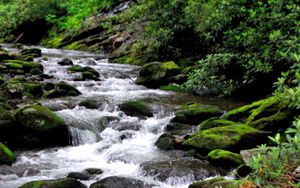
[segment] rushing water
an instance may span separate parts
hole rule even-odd
[[[153,177],[145,177],[139,166],[145,162],[150,161],[167,160],[172,158],[156,148],[153,144],[163,132],[165,127],[173,116],[174,104],[166,104],[161,102],[160,99],[172,98],[175,93],[150,89],[135,84],[134,82],[137,77],[139,66],[113,64],[109,63],[107,59],[103,59],[103,56],[84,52],[74,51],[68,51],[42,48],[43,58],[34,59],[43,63],[45,73],[53,76],[52,81],[65,81],[76,86],[83,93],[80,96],[61,99],[55,99],[48,101],[40,101],[45,105],[57,109],[56,113],[63,118],[69,127],[70,133],[72,137],[72,146],[48,149],[36,151],[21,151],[17,152],[18,157],[16,162],[10,167],[0,169],[0,188],[14,188],[32,180],[51,179],[64,177],[71,172],[79,172],[87,168],[97,168],[101,169],[105,172],[90,181],[81,181],[87,185],[105,177],[116,175],[131,177],[138,179],[157,185],[157,187],[187,187],[194,180],[188,173],[186,177],[171,177],[165,182],[159,182]],[[155,114],[154,117],[143,119],[127,116],[117,106],[123,102],[132,99],[145,99],[152,101],[151,108]],[[90,66],[95,69],[100,73],[100,81],[73,81],[79,74],[70,74],[67,70],[68,66],[61,66],[56,63],[64,57],[71,58],[75,64],[79,64],[83,66]],[[76,104],[84,99],[92,99],[97,101],[101,104],[98,109],[87,109]],[[133,126],[136,128],[127,130],[120,129],[120,125]],[[85,60],[90,59],[95,60],[96,64],[91,65]],[[17,49],[15,49],[7,48],[13,51]]]

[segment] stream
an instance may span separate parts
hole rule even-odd
[[[15,188],[29,181],[62,178],[71,172],[79,172],[89,168],[99,168],[105,172],[88,181],[80,181],[88,186],[98,180],[111,176],[123,176],[138,179],[162,188],[187,188],[195,179],[188,174],[183,177],[170,177],[164,182],[158,181],[155,177],[145,176],[140,167],[142,163],[152,161],[171,160],[175,157],[170,153],[159,150],[154,144],[159,137],[163,133],[166,126],[174,115],[174,111],[179,105],[191,100],[201,101],[201,99],[186,95],[154,89],[149,89],[143,86],[137,85],[134,82],[137,77],[140,67],[138,66],[111,63],[102,55],[78,51],[70,51],[44,48],[38,47],[42,49],[43,57],[34,59],[44,65],[44,73],[54,77],[44,82],[64,81],[75,86],[83,94],[76,97],[70,97],[40,101],[43,105],[48,107],[65,120],[72,138],[72,146],[52,148],[41,150],[17,151],[17,160],[11,167],[7,166],[0,167],[0,188]],[[144,119],[128,116],[117,107],[125,101],[141,99],[149,102],[151,108],[154,113],[154,117]],[[89,66],[97,70],[100,74],[100,81],[74,81],[78,74],[70,74],[67,70],[68,66],[62,66],[57,64],[62,58],[72,58],[74,65]],[[99,109],[88,109],[77,104],[85,99],[91,99],[99,102]],[[206,103],[220,104],[224,108],[229,108],[231,103],[209,99]],[[17,50],[5,45],[6,50],[13,51]],[[90,59],[94,60],[95,64],[91,63]]]

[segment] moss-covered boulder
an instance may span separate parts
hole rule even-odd
[[[43,95],[43,88],[41,84],[40,83],[32,82],[28,82],[23,78],[19,78],[15,77],[6,82],[3,86],[4,91],[8,98],[19,98],[23,96],[23,94],[28,93],[32,95],[32,96],[39,97]]]
[[[175,149],[176,145],[176,137],[173,136],[169,134],[165,133],[162,135],[161,135],[155,143],[155,145],[159,148],[163,150],[171,150]]]
[[[223,168],[229,169],[235,167],[236,167],[242,164],[243,162],[240,154],[234,153],[229,151],[218,149],[212,151],[207,155],[207,159],[213,164],[219,166]]]
[[[148,117],[152,117],[153,115],[152,111],[151,110],[144,102],[140,101],[128,101],[120,105],[119,106],[120,110],[121,110],[127,115],[131,116],[135,116],[143,118]]]
[[[16,155],[13,153],[15,152],[13,152],[1,142],[0,143],[0,164],[12,164],[16,159]]]
[[[211,105],[205,105],[192,102],[182,106],[181,107],[175,114],[175,117],[170,121],[172,122],[176,122],[180,123],[196,125],[202,122],[203,121],[208,119],[212,117],[218,117],[222,115],[223,113],[220,109],[219,107]]]
[[[73,61],[72,60],[68,58],[65,58],[58,62],[59,65],[66,66],[73,65]]]
[[[140,180],[135,179],[126,177],[110,176],[112,177],[107,177],[101,180],[94,183],[89,187],[91,188],[149,188],[154,187],[154,186]]]
[[[79,65],[75,65],[70,67],[67,69],[71,72],[75,72],[83,74],[82,75],[82,79],[85,80],[99,80],[99,77],[100,75],[98,71],[92,68],[87,66],[85,67],[83,67]]]
[[[188,186],[190,187],[187,188],[208,188],[213,184],[217,182],[224,181],[225,179],[221,177],[217,177],[212,179],[207,180],[203,180],[203,181],[196,182]]]
[[[11,69],[15,70],[16,69],[20,69],[24,71],[24,73],[30,73],[34,70],[32,69],[39,70],[41,72],[43,72],[43,65],[37,62],[31,62],[20,60],[5,60],[4,62],[7,68],[7,69]]]
[[[216,127],[228,126],[232,125],[236,125],[237,123],[232,121],[221,118],[214,117],[212,118],[211,118],[202,122],[199,126],[200,130],[204,130]]]
[[[47,108],[36,104],[32,105],[28,105],[20,108],[16,111],[15,117],[18,127],[18,131],[20,135],[20,144],[25,147],[33,148],[38,147],[46,147],[59,145],[62,146],[69,144],[69,134],[68,129],[63,119],[58,116]]]
[[[167,81],[168,78],[179,74],[180,70],[179,66],[172,61],[168,61],[170,62],[162,62],[164,63],[158,62],[154,62],[145,64],[141,69],[139,73],[139,75],[135,83],[146,86],[150,88],[158,88],[162,85],[166,85],[170,83],[171,83],[172,80]]]
[[[211,165],[206,161],[199,160],[191,157],[186,157],[177,159],[169,161],[171,160],[169,160],[156,162],[147,162],[142,164],[141,167],[144,172],[146,176],[153,176],[160,181],[165,181],[170,177],[184,177],[188,175],[190,175],[196,179],[197,180],[202,180],[209,177],[219,175],[225,175],[225,171]]]
[[[255,128],[260,130],[264,130],[271,131],[275,133],[279,131],[283,131],[289,127],[286,126],[292,124],[294,117],[298,112],[299,115],[299,110],[294,109],[289,106],[289,99],[279,95],[280,96],[273,96],[266,99],[261,100],[254,102],[251,104],[239,107],[230,111],[225,114],[224,118],[233,121],[241,122],[247,125]]]
[[[21,52],[20,52],[23,57],[23,58],[27,59],[41,57],[42,55],[42,51],[40,49],[36,48],[28,48],[21,50]]]
[[[78,106],[83,106],[89,109],[98,109],[101,105],[102,103],[98,101],[90,99],[85,99],[87,100],[84,100],[80,102],[79,102]]]
[[[86,186],[77,180],[70,178],[65,178],[61,179],[49,180],[44,180],[34,181],[27,183],[19,187],[20,188],[87,188],[87,186]]]
[[[201,153],[207,153],[213,150],[218,149],[222,149],[232,151],[240,151],[241,149],[252,148],[256,146],[265,142],[267,133],[263,131],[258,130],[248,126],[242,125],[230,125],[232,126],[217,127],[206,130],[199,131],[190,137],[190,138],[183,142],[182,146],[188,148],[195,149]]]
[[[188,124],[181,123],[175,122],[171,122],[173,121],[169,122],[167,126],[166,127],[166,132],[172,135],[183,136],[193,133],[195,130],[196,126]]]
[[[45,93],[44,93],[43,97],[48,98],[54,98],[70,96],[77,96],[81,94],[75,87],[65,82],[59,82],[54,85],[54,89],[50,88],[52,89],[50,90]]]
[[[13,113],[0,107],[0,141],[4,141],[6,142],[11,139],[13,139],[14,135],[7,134],[10,132],[13,132],[15,128],[15,121]]]

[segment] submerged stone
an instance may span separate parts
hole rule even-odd
[[[20,188],[87,188],[87,186],[86,186],[77,180],[70,178],[65,178],[61,179],[49,180],[44,180],[34,181],[27,183],[19,187]]]
[[[108,177],[94,183],[89,187],[92,188],[129,188],[150,188],[154,187],[154,186],[140,180],[135,179],[126,177],[110,176],[112,177]]]

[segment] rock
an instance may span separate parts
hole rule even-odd
[[[60,82],[55,84],[55,88],[45,93],[44,93],[43,97],[48,98],[53,98],[69,96],[77,96],[81,94],[75,87],[70,85],[65,82]]]
[[[199,126],[200,130],[205,130],[216,127],[228,126],[231,125],[236,125],[237,123],[235,122],[220,118],[214,117],[212,118],[211,118],[202,122]]]
[[[190,138],[183,142],[182,147],[194,149],[201,153],[207,153],[213,150],[218,149],[222,149],[232,151],[238,151],[242,149],[252,148],[256,146],[265,142],[266,141],[267,133],[263,131],[258,130],[248,126],[242,125],[230,125],[232,126],[217,127],[206,130],[200,131],[190,136]]]
[[[299,180],[300,178],[300,166],[298,166],[293,172],[292,174],[294,178],[295,178]]]
[[[89,99],[87,99],[82,101],[77,105],[80,106],[84,106],[85,108],[92,109],[98,109],[101,105],[98,101]]]
[[[41,57],[42,55],[42,51],[40,49],[34,48],[30,48],[28,49],[29,48],[21,50],[21,52],[20,52],[23,57],[28,58],[32,58]]]
[[[84,172],[90,175],[99,175],[103,173],[103,170],[95,168],[87,168],[89,169],[85,169]]]
[[[119,106],[120,110],[124,112],[126,115],[133,116],[142,117],[140,118],[148,117],[152,117],[153,115],[150,108],[143,102],[141,101],[128,101],[120,105]]]
[[[241,157],[245,164],[245,165],[250,166],[251,166],[250,164],[253,156],[257,156],[255,155],[260,154],[264,157],[262,158],[268,158],[268,153],[272,151],[272,149],[277,149],[274,147],[268,147],[264,148],[257,148],[245,150],[240,151]]]
[[[189,125],[191,124],[186,124],[174,122],[169,122],[167,126],[166,127],[166,132],[171,134],[172,135],[177,135],[184,136],[188,134],[193,133],[196,127],[197,126]]]
[[[165,133],[162,135],[161,135],[155,143],[155,144],[159,149],[166,150],[171,150],[175,149],[176,145],[176,137],[173,136],[169,134]]]
[[[68,58],[65,58],[58,62],[59,65],[66,66],[73,65],[73,61],[72,60]]]
[[[296,110],[289,107],[289,101],[286,97],[282,96],[273,96],[266,99],[254,102],[251,104],[239,107],[230,111],[225,114],[224,119],[228,119],[228,120],[240,122],[260,130],[272,131],[273,133],[277,133],[277,132],[286,130],[288,128],[286,125],[291,125],[295,115],[299,114],[299,111]]]
[[[12,132],[15,128],[15,120],[13,114],[13,113],[0,107],[0,140],[2,141],[6,141],[6,142],[12,139],[13,141],[14,137],[14,136],[7,133]]]
[[[225,150],[217,149],[212,151],[207,155],[207,159],[213,164],[217,166],[219,166],[223,168],[230,169],[238,166],[242,164],[243,162],[240,154],[233,153]]]
[[[99,80],[99,77],[100,75],[98,71],[92,68],[87,66],[88,67],[83,67],[78,65],[74,65],[74,66],[68,68],[69,71],[72,72],[80,72],[82,75],[82,79],[84,80],[88,79],[95,80]]]
[[[97,182],[93,183],[90,187],[91,188],[151,188],[155,186],[146,183],[140,180],[135,179],[131,178],[114,176],[112,176],[103,179]]]
[[[90,176],[84,173],[76,172],[72,172],[68,174],[67,177],[67,178],[71,178],[81,180],[89,180],[90,178]]]
[[[19,108],[16,113],[15,116],[18,127],[18,130],[20,134],[20,141],[16,144],[19,144],[24,147],[29,148],[34,148],[38,147],[39,148],[53,146],[64,146],[69,144],[69,134],[68,129],[64,121],[58,116],[47,108],[36,104],[32,105],[29,105]]]
[[[0,51],[0,61],[6,60],[11,58],[10,57],[9,53],[4,51]]]
[[[221,177],[216,177],[218,178],[208,179],[210,180],[205,180],[193,183],[194,184],[189,185],[189,187],[187,188],[211,188],[209,187],[213,188],[215,187],[211,187],[211,185],[217,182],[224,181],[225,179]]]
[[[150,88],[158,88],[162,85],[166,85],[170,83],[165,80],[169,77],[170,77],[174,76],[180,73],[180,69],[178,65],[176,65],[174,61],[171,61],[162,63],[158,62],[154,62],[145,64],[141,69],[139,73],[139,75],[135,83],[146,86]]]
[[[240,165],[239,167],[237,167],[236,171],[237,177],[245,177],[249,175],[252,171],[252,169],[248,166],[247,166],[244,164]]]
[[[30,74],[35,75],[42,75],[43,73],[40,69],[36,68],[34,68],[30,70]]]
[[[205,105],[192,102],[182,106],[181,107],[175,114],[175,117],[170,121],[172,122],[176,122],[185,124],[189,124],[196,125],[202,122],[203,121],[208,119],[212,117],[218,117],[222,115],[223,113],[219,108],[219,107],[211,105]]]
[[[202,180],[202,179],[221,174],[224,174],[224,171],[221,170],[208,164],[208,162],[200,160],[194,158],[190,158],[186,158],[176,159],[171,161],[151,162],[147,162],[141,165],[142,170],[144,171],[146,176],[152,176],[156,177],[159,181],[166,181],[168,178],[173,177],[183,177],[188,175],[189,174],[193,176],[196,180]]]
[[[25,79],[16,77],[11,79],[4,84],[4,90],[6,94],[9,98],[21,98],[23,95],[23,93],[28,93],[32,95],[32,96],[39,97],[43,95],[43,89],[41,84],[33,82],[27,82]]]
[[[65,178],[61,179],[49,180],[44,180],[34,181],[27,183],[19,187],[20,188],[87,188],[87,186],[86,186],[77,180],[69,178]]]
[[[20,69],[24,71],[24,73],[30,73],[34,70],[32,69],[39,69],[40,72],[43,72],[43,65],[39,63],[35,62],[31,62],[20,60],[4,60],[4,62],[8,69]]]
[[[16,159],[16,155],[8,148],[1,142],[0,143],[0,164],[12,164]]]

